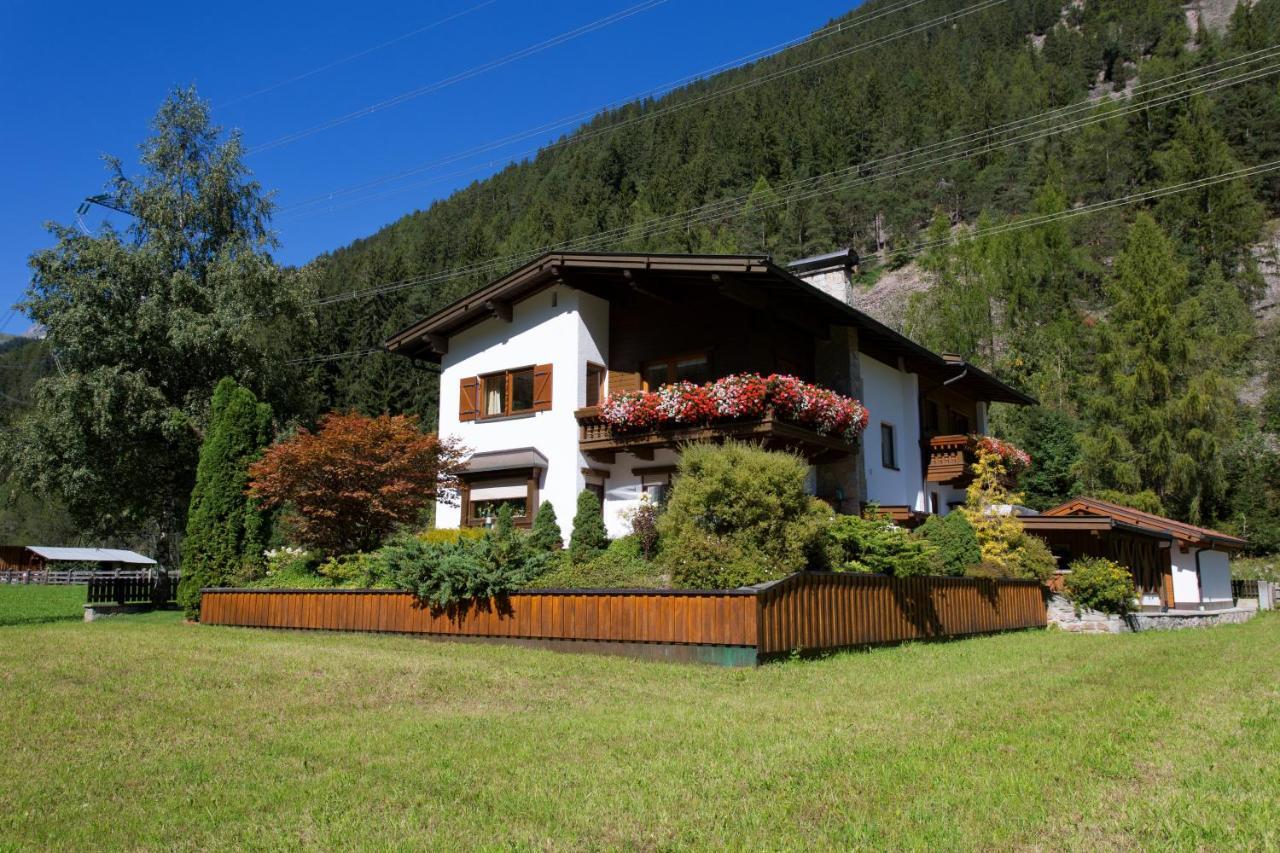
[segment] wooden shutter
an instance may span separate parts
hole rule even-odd
[[[480,409],[479,405],[480,397],[479,387],[481,382],[478,377],[467,377],[460,380],[460,399],[459,419],[464,422],[474,421],[478,418]]]
[[[616,370],[611,367],[608,372],[607,392],[612,393],[638,391],[642,389],[642,378],[639,371],[632,371]]]
[[[551,410],[552,405],[552,364],[534,366],[533,407],[534,412]]]

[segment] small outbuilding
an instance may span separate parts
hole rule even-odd
[[[1106,557],[1128,567],[1133,572],[1143,610],[1219,610],[1233,607],[1230,558],[1247,545],[1244,539],[1098,499],[1079,497],[1035,516],[1022,517],[1025,530],[1047,541],[1064,570],[1075,558],[1089,556]]]
[[[132,551],[118,549],[27,545],[29,546],[0,546],[0,571],[11,572],[45,572],[57,567],[58,564],[88,564],[96,566],[98,571],[113,571],[124,570],[147,571],[154,569],[157,564],[155,560]]]

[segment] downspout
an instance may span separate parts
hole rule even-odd
[[[969,372],[967,366],[961,373],[954,377],[943,381],[942,385],[945,387],[966,377]]]

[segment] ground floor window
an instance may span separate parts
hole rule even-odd
[[[472,479],[464,485],[464,518],[466,526],[488,526],[493,522],[502,506],[510,507],[514,521],[521,526],[527,526],[531,521],[531,514],[537,506],[536,486],[528,473],[522,471],[518,474]]]

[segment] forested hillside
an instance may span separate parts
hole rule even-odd
[[[1245,531],[1269,548],[1280,543],[1275,441],[1277,394],[1269,337],[1249,309],[1265,288],[1254,249],[1280,204],[1280,182],[1273,171],[1062,220],[1052,214],[1271,163],[1280,153],[1280,95],[1267,47],[1280,44],[1280,1],[1266,0],[1236,9],[1221,28],[1204,26],[1232,9],[1230,2],[1204,10],[1169,0],[1010,1],[830,63],[817,60],[973,6],[959,0],[932,0],[647,102],[600,116],[567,141],[314,262],[323,293],[336,295],[446,271],[433,281],[321,307],[319,354],[363,350],[406,322],[463,294],[505,267],[453,277],[447,271],[501,256],[517,257],[551,244],[616,249],[767,252],[782,260],[849,245],[866,257],[865,284],[908,263],[931,288],[897,311],[909,333],[933,347],[955,350],[1010,377],[1046,402],[1042,409],[1005,415],[1000,427],[1029,446],[1042,462],[1029,489],[1033,504],[1086,489]],[[378,354],[331,362],[317,376],[333,405],[432,413],[435,393],[430,374]],[[1077,104],[1087,105],[1083,127],[1049,116],[1039,137],[999,146],[1003,126]],[[641,228],[645,223],[735,196],[746,203],[674,219],[670,229]],[[1039,214],[1046,225],[996,233],[1009,224]],[[894,161],[892,156],[923,149],[948,156]],[[1158,372],[1154,388],[1136,388],[1134,376]],[[847,20],[894,4],[872,2]],[[853,177],[824,175],[861,163]],[[603,242],[591,235],[633,227]],[[1141,209],[1154,216],[1130,229]]]
[[[405,324],[467,292],[544,247],[623,250],[768,252],[782,261],[850,245],[862,253],[865,288],[908,274],[923,285],[889,311],[914,338],[993,368],[1045,402],[1034,410],[1000,413],[997,426],[1037,456],[1027,498],[1035,506],[1085,490],[1244,532],[1262,549],[1280,548],[1280,382],[1274,328],[1253,313],[1266,286],[1259,264],[1268,220],[1280,213],[1280,28],[1280,0],[1237,7],[1229,0],[1057,0],[872,0],[840,22],[847,26],[760,62],[600,116],[539,154],[319,259],[305,272],[326,300],[299,345],[304,355],[363,353]],[[325,407],[434,414],[436,392],[433,372],[383,353],[320,361],[313,369],[317,410],[291,413],[306,421]]]

